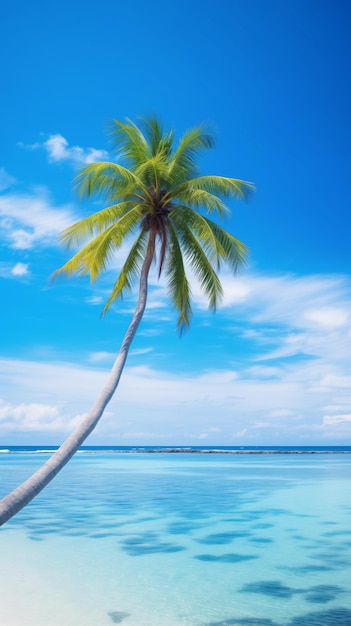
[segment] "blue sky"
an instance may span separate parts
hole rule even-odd
[[[231,213],[224,226],[250,247],[248,266],[236,277],[221,273],[225,294],[216,316],[208,312],[203,298],[194,284],[194,316],[191,329],[180,339],[175,330],[175,316],[168,301],[166,286],[152,275],[148,310],[132,348],[119,390],[98,427],[86,443],[121,445],[333,445],[351,443],[350,368],[351,303],[350,216],[350,6],[347,2],[316,1],[240,0],[209,2],[116,2],[64,1],[55,6],[36,0],[5,6],[1,47],[3,60],[1,111],[0,176],[0,281],[1,291],[0,370],[0,444],[59,444],[85,414],[105,380],[135,304],[135,294],[118,303],[104,319],[99,315],[122,259],[118,256],[109,271],[93,286],[85,279],[60,280],[50,285],[50,274],[69,258],[58,242],[59,231],[79,218],[101,208],[97,201],[80,203],[71,183],[81,164],[111,157],[108,133],[110,119],[136,118],[155,113],[180,135],[188,128],[207,121],[216,137],[216,147],[201,162],[202,172],[253,180],[258,191],[249,202],[230,202]]]

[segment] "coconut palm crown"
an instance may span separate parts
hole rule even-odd
[[[162,273],[166,276],[170,297],[179,314],[178,325],[181,329],[189,325],[191,314],[191,294],[186,268],[191,268],[208,300],[209,307],[214,310],[223,291],[217,273],[223,261],[235,272],[245,258],[246,246],[206,216],[212,213],[222,218],[229,210],[221,198],[245,198],[253,189],[253,185],[238,179],[218,176],[200,176],[196,159],[201,152],[213,146],[213,139],[202,126],[187,131],[175,148],[173,131],[165,133],[157,119],[147,119],[140,128],[129,120],[125,122],[114,120],[112,134],[114,147],[117,151],[118,161],[93,163],[85,167],[76,179],[81,196],[99,195],[111,203],[108,207],[79,221],[63,232],[62,241],[69,247],[83,246],[56,274],[88,273],[93,282],[105,270],[117,250],[132,233],[137,234],[104,308],[105,313],[113,301],[131,288],[135,278],[140,275],[142,265],[146,258],[157,261],[159,277]]]
[[[191,294],[186,269],[190,268],[208,298],[210,308],[214,309],[223,290],[216,272],[224,261],[234,272],[245,259],[246,247],[207,216],[213,213],[222,218],[228,209],[221,198],[245,198],[252,190],[252,185],[241,180],[217,176],[200,176],[196,164],[196,158],[202,151],[212,147],[213,143],[209,134],[201,127],[187,131],[175,148],[173,132],[164,133],[157,119],[148,119],[141,129],[132,122],[114,121],[113,138],[118,154],[118,163],[110,162],[93,163],[85,167],[78,176],[78,184],[82,196],[101,195],[109,201],[109,206],[67,228],[62,235],[62,240],[70,247],[82,247],[54,275],[89,274],[93,281],[105,270],[116,253],[129,236],[134,234],[134,240],[104,309],[108,309],[113,301],[131,287],[135,278],[139,277],[139,292],[136,308],[107,381],[88,413],[52,456],[30,477],[0,501],[0,525],[6,522],[31,501],[56,475],[76,452],[100,420],[118,385],[132,341],[143,316],[147,300],[148,277],[152,262],[157,261],[159,275],[165,273],[171,298],[179,314],[178,325],[181,329],[189,325],[191,314]]]

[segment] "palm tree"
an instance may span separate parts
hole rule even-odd
[[[36,496],[54,477],[75,453],[97,424],[117,387],[131,343],[141,320],[146,306],[149,271],[152,263],[156,261],[159,278],[163,273],[167,280],[169,295],[178,313],[178,326],[180,330],[189,325],[191,316],[191,292],[186,270],[190,268],[208,299],[209,307],[214,310],[223,291],[217,273],[223,261],[235,272],[245,259],[246,247],[207,216],[212,213],[222,218],[228,209],[221,198],[244,198],[252,191],[253,185],[241,180],[217,176],[200,176],[196,162],[197,155],[213,146],[213,140],[202,126],[187,131],[175,148],[174,132],[164,132],[158,120],[153,118],[146,121],[139,127],[130,121],[125,122],[114,120],[112,133],[114,145],[118,152],[118,162],[98,162],[86,166],[78,176],[78,185],[82,196],[89,197],[96,193],[110,202],[109,206],[77,222],[62,232],[62,241],[69,247],[82,247],[54,275],[89,274],[92,282],[104,271],[115,254],[130,235],[135,237],[104,309],[105,313],[113,301],[131,289],[134,280],[138,277],[140,282],[137,306],[106,384],[90,411],[73,433],[38,471],[0,502],[0,524],[6,522]]]

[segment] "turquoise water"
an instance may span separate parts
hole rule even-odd
[[[146,453],[130,454],[96,452],[92,454],[78,454],[36,500],[0,530],[1,584],[0,624],[6,626],[186,626],[351,626],[351,455],[300,455],[151,454]],[[45,455],[20,452],[0,455],[1,496],[31,473],[44,461]]]

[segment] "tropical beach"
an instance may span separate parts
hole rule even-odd
[[[3,8],[1,129],[0,182],[0,591],[0,626],[351,626],[351,379],[350,150],[351,137],[349,71],[351,56],[349,3],[266,0],[143,2],[62,2],[58,4],[20,2]]]

